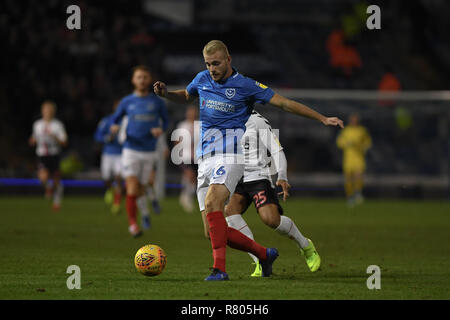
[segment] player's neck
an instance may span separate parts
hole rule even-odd
[[[220,83],[225,83],[229,77],[231,77],[234,71],[233,68],[230,67],[230,68],[222,79],[217,82]]]
[[[134,93],[136,96],[143,97],[148,95],[150,91],[148,90],[150,89],[140,90],[136,90],[138,89],[134,90]]]

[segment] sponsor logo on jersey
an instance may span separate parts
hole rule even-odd
[[[235,111],[235,106],[225,102],[208,99],[209,100],[203,99],[202,99],[201,103],[202,107],[204,107],[220,111],[230,113],[234,113]]]
[[[256,81],[256,85],[263,89],[267,89],[268,87],[265,85]]]

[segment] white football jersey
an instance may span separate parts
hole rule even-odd
[[[272,182],[271,175],[273,175],[272,161],[271,156],[275,155],[283,149],[276,134],[273,131],[267,119],[263,117],[255,111],[253,111],[246,124],[246,131],[241,140],[242,147],[245,161],[245,167],[243,181],[247,182],[266,179]]]
[[[36,140],[37,145],[36,150],[36,154],[39,156],[49,156],[58,155],[61,149],[59,144],[54,137],[55,136],[62,141],[67,141],[67,135],[63,123],[57,119],[53,119],[49,122],[44,121],[43,119],[39,119],[34,122],[33,127],[33,131],[32,135]]]

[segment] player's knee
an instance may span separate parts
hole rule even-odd
[[[208,197],[205,201],[205,210],[208,214],[210,212],[221,211],[222,209],[222,207],[220,205],[220,201],[211,197]]]
[[[265,210],[262,214],[260,211],[260,216],[263,223],[270,227],[270,228],[275,229],[280,225],[280,215],[277,210]]]
[[[126,190],[127,195],[132,196],[138,196],[140,191],[139,184],[135,181],[127,181]]]

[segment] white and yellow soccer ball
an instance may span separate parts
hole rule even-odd
[[[138,250],[135,256],[134,260],[136,269],[142,274],[146,276],[155,276],[160,274],[164,269],[166,265],[167,258],[165,253],[163,249],[156,245],[149,244],[142,247]]]

